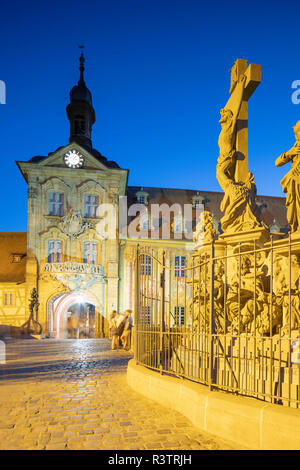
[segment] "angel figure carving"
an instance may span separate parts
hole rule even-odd
[[[296,140],[294,146],[289,150],[283,153],[276,159],[275,164],[278,167],[282,166],[291,161],[291,168],[281,181],[282,191],[287,194],[286,200],[287,214],[287,219],[293,233],[300,232],[300,119],[293,128]]]

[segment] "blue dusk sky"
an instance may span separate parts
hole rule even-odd
[[[274,162],[277,156],[294,144],[293,126],[300,118],[300,104],[292,104],[292,83],[300,78],[299,37],[300,1],[225,1],[203,2],[199,0],[100,0],[40,2],[30,1],[1,2],[1,56],[0,79],[6,83],[6,104],[0,104],[1,202],[1,231],[27,231],[27,186],[16,165],[15,160],[27,160],[36,155],[45,155],[68,143],[69,129],[65,108],[69,101],[69,91],[79,79],[79,44],[84,43],[86,62],[85,81],[92,93],[97,120],[93,128],[93,146],[109,159],[130,170],[129,185],[150,186],[221,191],[214,173],[218,155],[219,111],[228,101],[230,78],[229,71],[235,59],[242,58],[262,66],[262,81],[249,102],[249,169],[254,173],[258,194],[282,196],[280,181],[289,168],[276,168]]]

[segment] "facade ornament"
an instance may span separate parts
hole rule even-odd
[[[70,209],[67,215],[62,218],[62,222],[59,223],[59,229],[65,234],[70,237],[72,241],[74,240],[81,234],[90,228],[90,224],[85,221],[81,214],[81,210]]]
[[[100,277],[94,274],[84,275],[80,274],[58,273],[51,273],[50,276],[53,279],[57,280],[72,292],[76,292],[83,291],[91,289],[93,285],[97,284],[100,281],[104,281],[104,277],[98,278]]]
[[[105,271],[103,265],[97,265],[86,263],[71,262],[59,263],[47,263],[44,265],[42,278],[45,282],[48,279],[53,279],[58,281],[71,291],[89,290],[95,283],[104,282]]]
[[[113,193],[109,193],[109,201],[113,204],[118,204],[119,200],[119,194],[117,193],[111,192]]]
[[[296,141],[293,147],[289,150],[281,154],[276,160],[275,165],[278,167],[282,166],[291,161],[291,168],[281,181],[282,191],[287,194],[286,200],[287,214],[287,219],[291,229],[291,233],[300,232],[300,119],[293,128],[294,130]]]

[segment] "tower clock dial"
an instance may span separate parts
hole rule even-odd
[[[79,168],[83,165],[84,159],[83,155],[79,152],[74,149],[73,149],[69,151],[64,155],[64,160],[66,165],[71,168]]]

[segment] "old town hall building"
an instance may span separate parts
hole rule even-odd
[[[211,212],[216,230],[219,230],[221,214],[219,208],[223,193],[186,190],[182,189],[128,187],[128,170],[120,168],[117,163],[108,160],[93,148],[91,134],[95,116],[91,94],[84,81],[84,56],[80,56],[80,79],[70,92],[70,102],[66,109],[70,125],[69,144],[61,147],[46,156],[36,156],[27,161],[18,161],[17,164],[28,185],[28,226],[27,233],[0,232],[0,329],[8,326],[21,327],[29,317],[29,306],[32,289],[36,288],[39,298],[38,319],[44,335],[54,338],[66,338],[66,324],[68,315],[76,315],[81,322],[80,337],[98,337],[107,334],[107,318],[112,310],[134,309],[134,260],[137,244],[150,246],[157,257],[163,250],[171,266],[185,266],[193,242],[174,236],[182,227],[176,220],[176,213],[171,224],[171,236],[167,239],[160,237],[148,239],[149,222],[148,217],[139,219],[139,236],[120,236],[119,215],[119,200],[126,195],[128,204],[139,203],[149,206],[154,203],[180,204],[204,205],[205,209]],[[263,219],[272,231],[286,231],[287,225],[284,198],[260,196],[256,198]],[[102,204],[112,205],[115,209],[110,216],[115,218],[110,221],[115,230],[115,236],[109,238],[103,234],[102,217],[96,209]],[[151,259],[144,261],[149,264],[147,269],[151,270]],[[181,320],[186,313],[181,309]]]

